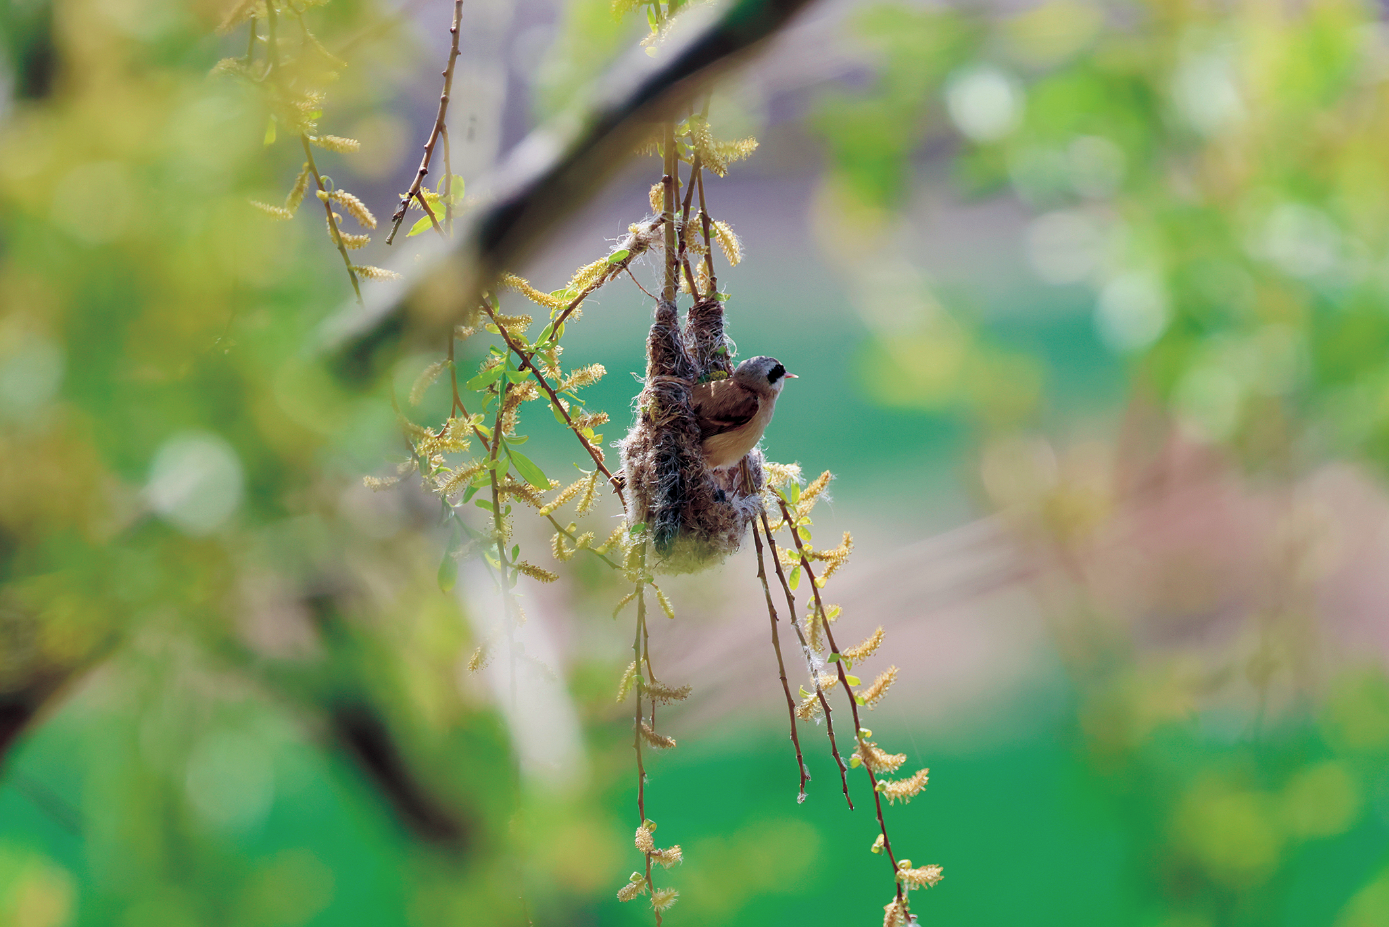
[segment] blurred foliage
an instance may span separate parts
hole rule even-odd
[[[477,641],[457,600],[439,594],[436,508],[363,491],[359,479],[403,448],[383,382],[349,382],[305,351],[321,321],[351,293],[318,218],[270,224],[247,201],[277,202],[304,156],[288,137],[266,146],[266,100],[207,72],[245,47],[216,35],[224,4],[167,0],[23,0],[0,8],[5,99],[0,105],[0,698],[0,922],[26,927],[105,925],[455,924],[646,921],[612,899],[611,871],[630,850],[627,732],[611,707],[614,655],[583,652],[568,672],[594,769],[566,793],[526,786],[505,720],[458,669]],[[1101,455],[1050,456],[1037,435],[1062,418],[1055,390],[1068,371],[1008,340],[917,267],[900,234],[941,155],[961,196],[1021,203],[1034,306],[1047,286],[1084,295],[1098,340],[1127,364],[1129,400],[1163,436],[1181,433],[1226,450],[1251,473],[1290,479],[1330,459],[1389,466],[1389,229],[1383,152],[1389,139],[1389,37],[1374,3],[1221,4],[1050,1],[1005,16],[881,4],[855,11],[856,41],[877,61],[866,88],[825,90],[806,124],[830,160],[811,214],[817,236],[873,340],[856,362],[864,389],[880,405],[959,414],[980,429],[981,505],[1007,510],[1025,539],[1059,557],[1079,554],[1120,500]],[[1381,666],[1298,675],[1315,607],[1301,599],[1225,653],[1144,647],[1144,632],[1080,581],[1051,610],[1066,678],[1051,710],[1022,705],[1031,732],[996,750],[941,752],[931,798],[902,812],[952,877],[928,897],[927,916],[980,923],[1128,923],[1166,927],[1324,923],[1347,927],[1389,924],[1389,692]],[[691,836],[680,920],[731,923],[875,917],[859,888],[878,859],[843,840],[842,808],[788,810],[783,737],[718,740],[653,772],[664,794],[681,796],[662,824]],[[383,116],[415,50],[385,9],[364,0],[337,0],[306,11],[321,42],[350,63],[329,87],[324,119]],[[556,45],[540,65],[540,109],[560,115],[630,37],[601,0],[564,5]],[[410,381],[421,365],[412,355],[379,378]],[[346,160],[325,152],[322,170],[351,177]],[[1224,698],[1237,686],[1273,699]]]

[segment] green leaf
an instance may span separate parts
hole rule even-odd
[[[264,139],[264,145],[268,147],[274,143],[276,139],[276,125],[274,117],[272,116],[268,118]]]
[[[513,546],[511,553],[511,557],[514,562],[517,558],[518,560],[520,549],[519,544]]]
[[[799,687],[799,694],[802,699],[809,698],[812,693],[808,692],[803,685]]]
[[[462,498],[462,502],[465,503],[469,502],[479,489],[481,485],[475,482],[467,487]]]
[[[803,526],[798,528],[798,533],[802,540],[808,542],[812,540],[812,535],[809,529]]]
[[[513,447],[526,443],[529,439],[529,435],[522,435],[518,436],[514,436],[506,439],[506,445]]]
[[[531,375],[529,370],[508,370],[505,375],[509,381],[514,384],[525,381]]]
[[[828,657],[827,662],[832,664],[840,661],[842,657],[841,653],[834,652]]]
[[[854,695],[855,701],[860,707],[866,705],[865,699],[860,695]]]
[[[439,567],[437,577],[439,587],[444,594],[450,592],[456,583],[459,566],[458,562],[450,552],[446,551]]]
[[[849,763],[851,768],[858,768],[862,763],[862,758],[857,754],[855,754],[850,757]],[[873,851],[874,853],[881,852],[876,847]]]
[[[792,571],[789,578],[789,586],[793,591],[797,589],[801,578],[801,566],[796,566]]]
[[[496,459],[488,462],[487,468],[501,474],[505,474],[509,468],[510,462],[507,456],[499,455]]]
[[[465,386],[468,390],[479,391],[493,384],[499,380],[505,371],[504,365],[498,365],[490,369],[479,374],[468,381]]]
[[[545,490],[550,489],[548,479],[540,468],[532,461],[521,453],[508,448],[508,453],[517,471],[529,484],[538,489]]]
[[[857,686],[861,684],[859,677],[845,673],[845,679],[846,683],[851,686]]]
[[[801,495],[801,488],[798,483],[792,482],[790,485],[790,502],[794,504],[798,503]]]
[[[612,253],[608,256],[607,261],[611,266],[619,263],[630,256],[630,249],[621,249]]]
[[[490,499],[486,498],[477,498],[473,504],[482,509],[489,511],[493,511],[493,505]]]
[[[475,426],[482,434],[490,440],[492,436],[492,429],[488,426],[480,423]]]
[[[421,233],[428,231],[432,228],[432,222],[429,216],[426,215],[415,222],[407,234],[407,238],[412,237]]]

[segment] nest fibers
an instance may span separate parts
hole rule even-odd
[[[691,572],[713,564],[738,548],[749,521],[762,511],[761,493],[765,482],[762,451],[755,449],[744,458],[750,480],[745,480],[742,466],[713,472],[705,464],[692,396],[695,384],[732,373],[722,302],[709,298],[691,307],[683,333],[673,303],[659,302],[649,336],[645,387],[636,399],[637,419],[621,446],[624,472],[630,494],[634,521],[645,524],[660,559],[655,567],[664,572]]]

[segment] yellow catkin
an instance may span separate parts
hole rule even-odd
[[[679,894],[678,890],[671,888],[663,888],[654,892],[651,899],[652,908],[657,911],[663,911],[667,910],[675,904],[678,899]]]
[[[901,900],[895,898],[892,902],[885,906],[885,918],[883,923],[884,927],[904,927],[907,922],[907,917],[905,909]]]
[[[617,897],[620,902],[627,902],[633,900],[643,894],[647,891],[647,885],[644,879],[640,881],[630,882],[617,892]]]
[[[653,836],[648,824],[644,821],[643,824],[636,829],[634,842],[636,849],[645,854],[651,853],[655,848]]]
[[[640,730],[642,738],[651,746],[657,749],[667,749],[674,748],[677,744],[675,739],[655,732],[645,721],[641,723]]]
[[[637,678],[637,665],[636,661],[632,661],[624,672],[620,680],[616,701],[620,703],[626,700]]]
[[[464,490],[473,477],[485,468],[482,462],[470,462],[468,465],[461,467],[448,475],[447,479],[440,485],[438,490],[439,494],[445,497],[449,497]]]
[[[376,229],[377,222],[373,214],[359,198],[344,190],[338,189],[328,193],[317,191],[318,198],[324,201],[331,201],[339,205],[356,219],[359,224],[370,229]]]
[[[671,687],[655,681],[646,683],[645,688],[648,695],[655,702],[664,704],[686,700],[692,691],[692,687],[688,685],[677,687]]]
[[[512,498],[517,499],[530,507],[538,510],[543,505],[543,499],[535,488],[527,482],[522,482],[509,477],[499,485],[499,496],[502,501]]]
[[[353,265],[351,269],[360,277],[371,280],[383,281],[400,279],[401,275],[393,271],[370,265]]]
[[[798,482],[801,477],[801,468],[795,464],[782,464],[769,461],[764,464],[768,487],[775,489],[788,485],[792,482]]]
[[[898,880],[911,889],[932,887],[943,879],[943,869],[938,865],[930,865],[918,868],[904,867],[898,869],[897,876]]]
[[[527,314],[520,314],[510,315],[498,313],[493,317],[496,323],[510,333],[524,333],[533,322],[533,317]]]
[[[888,754],[883,751],[873,742],[860,738],[854,754],[875,773],[893,773],[904,763],[906,758],[905,754]]]
[[[583,413],[573,419],[574,427],[580,430],[588,428],[594,428],[605,424],[609,421],[609,417],[606,412]]]
[[[712,223],[712,229],[728,262],[735,267],[742,259],[741,243],[728,224],[720,219]]]
[[[365,246],[370,243],[370,236],[365,234],[351,234],[339,232],[340,237],[343,245],[347,250],[357,250]]]
[[[796,516],[801,517],[808,516],[818,499],[828,486],[833,477],[831,471],[824,471],[801,492],[795,508]]]
[[[489,652],[484,646],[480,646],[475,649],[468,662],[467,666],[469,673],[475,673],[481,670],[487,665],[489,658]]]
[[[323,136],[310,136],[310,141],[317,146],[324,149],[340,153],[354,153],[360,150],[361,144],[359,140],[331,135]]]
[[[552,538],[551,545],[552,556],[558,561],[563,562],[569,561],[573,556],[575,552],[575,548],[567,546],[567,538],[563,532],[556,532]]]
[[[566,290],[572,292],[575,297],[594,284],[600,281],[611,266],[606,257],[596,260],[577,269],[566,286]]]
[[[636,599],[638,592],[634,591],[625,596],[616,606],[613,613],[613,617],[615,617],[621,612],[623,608]]]
[[[927,784],[929,776],[929,769],[922,769],[910,777],[904,779],[881,782],[882,793],[888,798],[890,803],[901,801],[905,804],[922,791]]]
[[[562,308],[566,303],[563,299],[538,290],[527,280],[514,274],[507,273],[502,275],[499,285],[504,288],[516,290],[533,302],[552,310]]]
[[[727,163],[721,155],[709,127],[707,120],[699,117],[691,117],[689,124],[690,139],[695,150],[699,156],[702,166],[721,177],[725,175],[727,170]]]
[[[272,218],[280,220],[288,220],[293,218],[293,213],[288,209],[252,200],[250,205]]]
[[[581,516],[587,514],[592,508],[596,500],[599,473],[595,469],[583,482],[583,490],[575,511]]]
[[[605,367],[600,364],[591,364],[571,371],[567,377],[555,388],[557,392],[582,389],[599,381],[606,373]]]
[[[380,491],[396,486],[400,481],[401,477],[397,476],[395,477],[381,478],[370,476],[365,476],[363,482],[366,487],[375,491]]]
[[[668,869],[675,865],[680,864],[683,860],[683,852],[681,846],[677,844],[667,848],[654,850],[651,854],[651,859]]]
[[[615,544],[619,544],[626,533],[627,529],[625,523],[619,523],[606,540],[601,545],[593,549],[598,553],[603,554],[612,548]]]
[[[885,634],[883,627],[879,626],[874,633],[859,644],[844,651],[843,655],[855,663],[860,662],[872,656],[880,646],[884,638]]]
[[[859,695],[863,700],[863,704],[870,709],[874,708],[884,695],[897,676],[898,668],[894,665],[881,673],[870,686],[860,691]]]
[[[307,190],[312,173],[306,161],[297,177],[295,182],[286,198],[284,207],[292,213],[300,206]]]
[[[445,360],[439,360],[429,365],[422,371],[413,384],[409,396],[409,403],[413,406],[417,406],[422,400],[425,392],[438,378],[449,363]]]
[[[664,183],[658,182],[650,188],[649,195],[649,199],[651,207],[653,213],[660,213],[663,211],[664,199]]]
[[[549,502],[539,510],[539,514],[543,516],[551,514],[555,510],[575,497],[584,487],[587,481],[586,477],[578,480],[568,486]]]
[[[652,587],[655,591],[659,605],[669,619],[674,620],[675,616],[675,612],[671,603],[663,591],[658,587],[653,584]]]
[[[714,146],[722,160],[727,163],[731,163],[748,158],[759,146],[757,139],[752,137],[748,137],[743,139],[731,141],[717,141]]]
[[[642,6],[641,0],[611,0],[610,9],[614,19],[619,20],[627,13],[637,9]]]
[[[555,573],[524,561],[517,561],[513,565],[518,571],[525,575],[544,583],[551,583],[557,581],[559,577]]]

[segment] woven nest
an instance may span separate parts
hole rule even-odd
[[[750,520],[762,510],[761,494],[765,481],[763,455],[755,448],[745,459],[750,480],[745,479],[742,466],[713,472],[705,465],[699,427],[691,400],[695,385],[718,373],[731,374],[730,346],[724,333],[723,303],[710,299],[692,306],[682,332],[674,304],[663,302],[657,306],[648,341],[645,387],[636,399],[637,419],[620,447],[634,521],[645,524],[660,559],[653,565],[662,572],[691,572],[716,563],[738,549]]]

